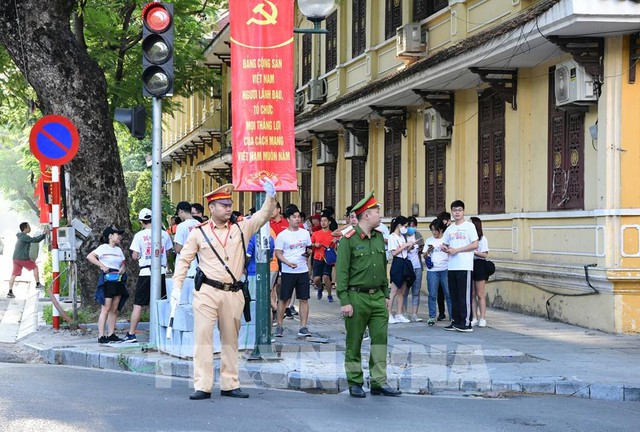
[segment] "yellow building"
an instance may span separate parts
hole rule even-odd
[[[307,213],[332,204],[338,213],[374,188],[387,218],[400,214],[417,216],[424,232],[429,222],[456,198],[466,202],[466,216],[479,215],[498,271],[487,288],[488,304],[611,332],[640,332],[640,192],[636,186],[640,148],[640,75],[636,81],[636,64],[640,56],[640,2],[625,0],[342,0],[325,22],[327,36],[297,35],[296,94],[296,135],[300,191],[280,199],[297,203]],[[208,64],[222,73],[221,91],[183,101],[184,110],[167,123],[163,156],[167,186],[173,200],[197,200],[229,171],[225,150],[229,127],[229,27],[224,27],[206,51]],[[235,198],[245,213],[252,204],[249,194]]]

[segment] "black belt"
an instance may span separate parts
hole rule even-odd
[[[223,291],[227,291],[236,292],[242,289],[243,282],[239,281],[235,283],[224,283],[214,280],[205,277],[203,281],[206,284]]]
[[[349,286],[348,290],[351,291],[355,291],[365,293],[372,294],[376,292],[381,288],[377,287],[372,288],[368,287],[363,287]]]

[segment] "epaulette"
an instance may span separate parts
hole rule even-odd
[[[336,230],[332,231],[332,235],[333,237],[337,237],[339,238],[345,235],[349,228],[352,228],[351,225],[341,225],[343,226],[339,226]]]
[[[352,227],[348,227],[350,228],[343,230],[347,232],[344,235],[345,238],[349,238],[353,236],[356,232],[356,230]]]

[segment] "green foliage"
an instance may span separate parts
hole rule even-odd
[[[130,195],[131,200],[130,211],[130,218],[134,232],[140,229],[140,225],[138,219],[138,214],[141,209],[146,208],[152,209],[151,208],[151,170],[145,170],[140,174],[134,190]],[[167,215],[172,214],[172,205],[167,193],[163,189],[162,200],[162,222],[165,223],[166,217]]]
[[[0,166],[5,167],[11,167],[11,169],[4,169],[0,170],[0,191],[4,197],[10,201],[14,210],[21,212],[29,210],[34,210],[33,206],[37,207],[37,203],[33,197],[34,185],[33,181],[36,179],[40,169],[37,162],[30,152],[28,144],[26,140],[28,135],[25,131],[17,129],[7,129],[0,126]]]
[[[53,279],[52,270],[52,253],[45,248],[42,253],[46,255],[43,267],[43,271],[41,276],[44,281],[45,289],[45,295],[50,296]],[[60,296],[65,297],[69,297],[68,275],[69,263],[63,261],[59,263],[60,269],[59,284],[60,282]],[[80,294],[78,289],[78,299]]]

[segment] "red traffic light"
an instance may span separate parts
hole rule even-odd
[[[144,25],[152,31],[160,33],[166,30],[171,24],[171,14],[162,3],[156,2],[146,4],[142,11],[142,17]]]

